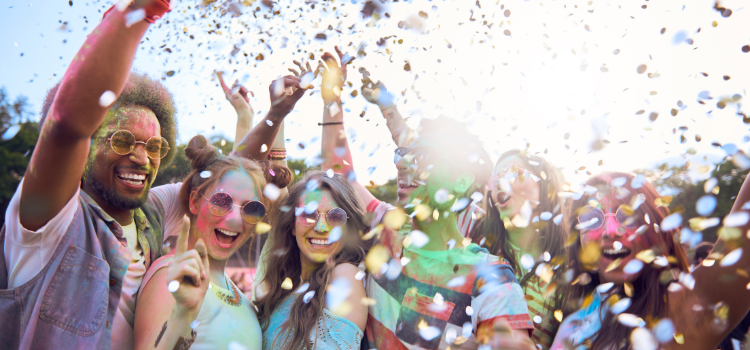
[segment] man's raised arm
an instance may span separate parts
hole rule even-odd
[[[103,120],[108,110],[109,105],[102,106],[100,101],[112,103],[122,90],[130,71],[137,47],[149,26],[147,21],[141,20],[127,27],[126,16],[134,11],[140,11],[131,7],[122,12],[114,8],[107,13],[101,22],[88,37],[72,61],[63,78],[45,122],[23,182],[19,210],[20,222],[27,230],[37,230],[43,226],[59,212],[75,193],[81,180],[90,147],[90,139]],[[168,9],[168,0],[154,0],[145,10],[147,17],[164,14]]]

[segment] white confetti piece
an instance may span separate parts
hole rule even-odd
[[[617,315],[625,311],[631,305],[631,301],[630,298],[624,298],[613,304],[610,310],[613,314]]]
[[[304,303],[308,303],[314,296],[315,295],[315,291],[309,291],[303,295],[303,301]]]
[[[626,326],[631,327],[642,327],[642,325],[645,325],[645,321],[639,317],[635,315],[627,313],[620,313],[617,318],[620,323]]]
[[[707,216],[711,214],[714,210],[717,204],[716,198],[712,195],[703,195],[696,203],[696,210],[699,215],[703,216]]]
[[[328,239],[328,243],[333,243],[339,241],[342,235],[342,231],[340,226],[339,228],[338,226],[333,228],[329,234]]]
[[[315,74],[312,72],[305,72],[300,79],[300,86],[303,90],[304,89],[310,88],[315,78]]]
[[[125,23],[126,27],[129,27],[136,23],[137,23],[145,18],[146,14],[145,10],[143,9],[138,9],[131,12],[130,12],[125,15]]]
[[[268,150],[268,146],[265,144],[263,144],[260,149],[261,154],[262,153],[267,151]]]
[[[439,336],[440,336],[441,332],[439,328],[433,326],[429,326],[418,330],[419,334],[424,340],[429,341],[433,340],[434,339]]]
[[[660,225],[661,230],[668,231],[676,229],[680,226],[682,222],[682,218],[681,214],[677,212],[668,216],[662,221],[661,226]]]
[[[463,210],[470,202],[468,198],[460,198],[453,204],[450,210],[456,212]]]
[[[413,245],[418,248],[420,248],[427,244],[429,242],[429,238],[426,234],[421,231],[417,230],[413,230],[408,236],[411,240],[412,244]]]
[[[738,248],[723,256],[725,257],[721,259],[720,264],[722,267],[734,265],[741,257],[743,252],[743,248]]]
[[[436,192],[434,197],[436,202],[439,204],[445,203],[448,200],[449,194],[448,190],[442,188],[437,191]]]
[[[670,319],[665,319],[660,320],[654,327],[652,331],[657,340],[661,343],[667,343],[672,340],[675,333],[675,329],[674,325]]]
[[[705,193],[711,193],[716,186],[718,185],[718,181],[717,179],[712,177],[707,180],[706,181],[704,184],[704,189]]]
[[[267,125],[269,126],[273,126],[274,124],[272,121],[267,119],[266,122]]]
[[[547,221],[553,217],[553,214],[545,211],[546,212],[542,212],[539,216],[541,220]]]
[[[750,219],[750,215],[746,212],[734,212],[736,213],[731,213],[726,216],[723,223],[725,227],[737,227],[745,225]]]
[[[273,201],[275,201],[279,196],[281,191],[280,190],[275,184],[270,183],[265,186],[265,187],[263,192],[264,196]]]
[[[329,114],[332,118],[341,112],[341,110],[337,103],[334,102],[334,103],[329,106]]]
[[[326,169],[326,174],[329,178],[333,178],[334,174],[335,174],[333,170],[334,169],[328,169],[327,171]]]
[[[308,291],[309,287],[309,283],[307,282],[306,282],[300,286],[295,292],[295,293],[300,294]]]
[[[178,281],[174,280],[168,283],[168,291],[172,293],[176,292],[179,288],[180,284]]]
[[[614,285],[614,283],[610,282],[609,283],[599,284],[601,285],[597,286],[597,291],[600,293],[605,293],[609,291]]]
[[[20,124],[10,126],[2,135],[2,140],[6,141],[12,139],[17,135],[21,128]]]
[[[653,336],[651,332],[644,328],[636,328],[632,332],[630,337],[632,345],[632,350],[655,350],[658,348],[658,344],[656,340]]]
[[[464,285],[466,282],[466,277],[464,276],[459,276],[451,279],[446,285],[447,287],[452,288],[458,287]]]
[[[642,261],[637,259],[634,259],[627,263],[623,269],[623,271],[627,274],[633,274],[638,273],[642,269],[644,265]]]
[[[525,254],[521,257],[520,262],[522,267],[527,270],[532,268],[533,267],[535,262],[534,258],[530,255],[529,254]]]
[[[117,97],[114,92],[107,90],[100,97],[99,101],[99,105],[106,108],[110,106],[115,101]]]
[[[194,330],[200,325],[200,321],[196,319],[197,320],[193,320],[190,324],[190,328]]]

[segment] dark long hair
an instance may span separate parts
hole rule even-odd
[[[678,241],[673,237],[680,229],[657,232],[652,223],[642,235],[656,255],[674,256],[676,264],[659,267],[652,264],[644,264],[641,275],[632,283],[633,289],[630,306],[623,312],[636,315],[644,319],[651,317],[661,318],[667,316],[669,296],[667,292],[668,283],[660,283],[660,275],[673,268],[688,272],[687,258]],[[607,173],[592,177],[585,184],[594,187],[611,186],[612,179],[623,177],[627,179],[626,184],[620,187],[621,193],[628,192],[616,205],[627,204],[632,196],[643,194],[646,200],[635,212],[641,217],[648,213],[653,223],[660,223],[669,214],[667,208],[655,206],[654,201],[660,197],[652,185],[646,182],[640,188],[634,189],[631,184],[634,176],[622,173]],[[614,314],[602,307],[600,316],[602,320],[600,329],[584,342],[591,342],[587,347],[593,349],[617,349],[630,347],[630,328],[618,322]],[[585,285],[577,284],[568,286],[564,300],[564,311],[565,315],[579,309],[585,296],[590,295],[600,283],[598,273],[591,273],[591,282]],[[578,260],[581,247],[580,239],[569,247],[569,269],[573,271],[572,276],[579,276],[586,271]],[[591,197],[584,195],[573,203],[573,215],[581,208],[586,206]],[[575,231],[577,220],[570,220],[571,233]],[[613,292],[602,304],[608,302]],[[623,286],[618,286],[621,293]]]
[[[568,233],[567,226],[568,215],[565,201],[558,194],[562,189],[563,181],[559,170],[544,159],[533,155],[526,155],[516,149],[502,154],[496,164],[511,156],[518,156],[524,164],[525,168],[541,179],[538,183],[540,188],[540,203],[537,210],[541,212],[550,212],[555,216],[563,213],[563,221],[558,225],[549,220],[531,224],[533,226],[539,226],[542,242],[542,250],[548,252],[551,257],[564,257],[566,252],[564,245]],[[499,213],[495,208],[495,201],[492,197],[492,189],[488,187],[484,199],[485,216],[476,224],[470,235],[471,241],[478,242],[485,240],[484,246],[493,254],[500,256],[507,260],[516,272],[523,268],[517,260],[508,238],[508,232]],[[519,282],[523,288],[535,274],[528,272]],[[559,268],[555,271],[554,280],[561,278],[564,269]],[[534,165],[529,162],[534,162],[539,165]]]
[[[317,181],[321,189],[329,190],[335,201],[347,214],[348,218],[340,240],[342,247],[338,253],[329,256],[324,264],[314,271],[307,282],[309,283],[308,291],[315,291],[315,295],[305,304],[301,298],[297,298],[290,311],[289,319],[285,323],[284,330],[274,339],[274,349],[297,350],[312,332],[317,332],[317,323],[323,312],[325,291],[334,268],[339,264],[348,263],[359,265],[364,259],[371,243],[363,242],[360,238],[369,228],[365,215],[365,209],[348,180],[336,173],[332,178],[320,171],[307,172],[303,179],[290,188],[289,193],[282,203],[282,210],[275,211],[276,224],[269,234],[274,235],[273,244],[267,266],[267,271],[260,287],[266,289],[264,295],[259,295],[256,303],[259,319],[264,328],[268,326],[272,312],[284,298],[296,291],[301,284],[300,278],[301,274],[300,250],[293,234],[296,223],[295,207],[310,181]],[[281,287],[282,283],[288,277],[293,283],[293,288],[286,290]],[[310,343],[306,342],[304,347],[311,348]]]

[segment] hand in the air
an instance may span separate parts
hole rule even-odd
[[[179,288],[171,294],[176,300],[175,307],[181,309],[185,312],[197,315],[201,307],[209,285],[209,262],[206,247],[202,239],[198,239],[193,250],[188,250],[188,240],[190,228],[190,219],[185,215],[181,230],[177,240],[175,251],[175,255],[169,264],[167,272],[167,282],[171,283],[176,280],[179,284]]]
[[[240,84],[237,79],[231,88],[226,85],[224,81],[222,72],[217,71],[216,74],[219,79],[222,88],[225,94],[225,98],[230,102],[235,109],[252,109],[249,103],[249,94],[253,96],[255,95],[245,87]]]
[[[381,108],[392,107],[394,98],[388,91],[384,83],[380,82],[375,83],[370,79],[368,71],[362,67],[359,69],[363,76],[362,80],[361,95],[369,102],[377,105]]]
[[[322,55],[323,62],[319,62],[317,69],[323,76],[321,87],[321,92],[325,103],[333,101],[339,98],[345,81],[347,76],[347,65],[356,58],[344,54],[336,45],[335,49],[341,62],[341,66],[339,66],[335,58],[331,53],[327,52]]]
[[[303,97],[306,90],[300,87],[300,78],[295,76],[287,75],[276,80],[270,84],[269,88],[271,103],[269,114],[283,118],[294,109],[295,104]]]

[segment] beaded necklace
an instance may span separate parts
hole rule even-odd
[[[230,280],[225,274],[225,281],[227,284],[227,288],[232,290],[233,294],[233,297],[225,294],[217,288],[211,288],[216,296],[221,300],[227,304],[231,306],[241,306],[241,300],[239,292],[236,286],[232,282],[230,287],[228,281]]]

